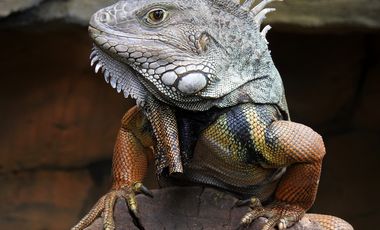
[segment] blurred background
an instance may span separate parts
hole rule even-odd
[[[91,13],[115,1],[109,0],[0,0],[0,211],[0,229],[67,229],[78,221],[110,186],[111,159],[113,146],[122,115],[133,105],[133,101],[124,98],[105,83],[100,75],[95,75],[89,65],[89,55],[92,44],[88,37],[86,26]],[[276,64],[283,77],[292,119],[312,127],[323,135],[327,150],[318,196],[312,211],[342,217],[354,225],[356,230],[377,229],[380,212],[380,132],[380,0],[288,0],[277,4],[277,13],[271,15],[267,20],[274,28],[269,34],[270,47]],[[154,174],[147,179],[148,186],[155,187]]]

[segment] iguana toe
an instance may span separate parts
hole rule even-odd
[[[137,219],[138,209],[136,198],[136,193],[141,193],[150,197],[153,197],[153,195],[142,183],[138,182],[133,184],[132,186],[128,186],[118,189],[114,189],[109,192],[101,198],[85,217],[75,226],[70,230],[82,230],[92,224],[96,218],[100,216],[103,212],[103,228],[106,230],[115,230],[114,214],[113,210],[117,200],[120,198],[125,199],[129,209]]]
[[[241,223],[242,226],[249,226],[256,218],[263,217],[267,218],[267,221],[262,228],[262,230],[268,230],[276,227],[280,230],[285,229],[291,226],[302,218],[305,213],[304,209],[298,206],[285,203],[281,202],[276,202],[265,207],[263,207],[258,199],[252,198],[250,206],[250,211],[242,218]]]
[[[105,196],[102,196],[90,211],[87,215],[80,220],[77,225],[70,229],[72,230],[80,230],[84,229],[92,223],[101,213],[104,209],[105,200]]]

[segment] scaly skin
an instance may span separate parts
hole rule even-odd
[[[125,115],[115,146],[113,162],[113,185],[111,191],[100,199],[91,211],[73,229],[83,229],[92,223],[97,216],[104,213],[104,229],[114,230],[113,208],[117,198],[125,198],[132,213],[137,213],[136,193],[152,194],[140,183],[145,175],[150,152],[153,147],[158,174],[173,182],[180,180],[210,185],[229,191],[244,199],[249,198],[250,210],[242,219],[242,225],[248,225],[255,219],[262,216],[269,218],[263,229],[267,230],[276,226],[280,229],[287,228],[302,218],[314,202],[320,176],[322,161],[325,151],[322,138],[310,128],[290,121],[281,78],[272,61],[265,36],[270,27],[260,28],[266,14],[274,10],[265,6],[275,0],[263,0],[254,6],[254,0],[237,1],[229,0],[129,0],[121,1],[94,14],[90,22],[89,33],[95,44],[91,59],[96,71],[102,70],[106,81],[120,92],[135,99],[139,108],[134,108]],[[326,229],[353,229],[348,223],[334,217],[312,214],[310,218],[319,222]]]
[[[210,124],[205,126],[200,133],[191,159],[184,169],[183,176],[175,178],[218,187],[233,192],[241,197],[253,197],[250,207],[251,211],[243,217],[242,224],[247,225],[260,216],[270,219],[263,229],[269,229],[276,225],[281,229],[288,227],[303,217],[305,212],[310,208],[314,201],[318,185],[322,160],[325,152],[321,137],[311,129],[303,125],[288,121],[280,120],[281,116],[274,106],[265,105],[243,104],[227,110],[218,111],[219,115]],[[140,191],[136,187],[143,178],[146,172],[147,161],[154,138],[149,122],[136,106],[124,116],[116,144],[113,162],[113,172],[114,182],[111,192],[101,199],[90,212],[74,229],[85,229],[102,211],[104,211],[104,229],[114,229],[113,214],[112,208],[117,197],[126,199],[131,210],[136,211],[137,207],[134,197],[134,192]],[[306,217],[319,223],[327,230],[340,229],[353,229],[348,223],[336,217],[311,214]],[[200,121],[199,117],[190,113],[190,125]],[[260,202],[269,202],[268,206],[263,207]],[[286,173],[279,169],[287,167]],[[183,130],[184,126],[180,124],[179,131]],[[207,122],[208,118],[201,120]]]
[[[286,226],[290,226],[301,218],[313,203],[316,195],[320,174],[322,161],[325,151],[322,139],[319,135],[306,126],[288,121],[279,120],[281,116],[274,106],[267,105],[243,104],[232,108],[222,115],[211,125],[204,130],[200,136],[196,145],[193,159],[185,170],[184,175],[195,181],[220,187],[247,196],[259,197],[261,201],[266,201],[274,194],[274,199],[271,204],[263,208],[259,204],[242,219],[242,224],[248,225],[255,219],[261,216],[269,217],[269,221],[264,229],[268,229],[281,223]],[[287,167],[287,171],[282,176],[280,180],[276,179],[282,174],[275,176],[278,169]]]

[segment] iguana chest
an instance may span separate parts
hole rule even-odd
[[[249,196],[260,195],[264,200],[271,195],[277,184],[277,180],[283,169],[272,169],[264,168],[261,164],[264,160],[259,150],[259,143],[253,138],[254,132],[258,132],[262,131],[263,127],[256,127],[249,120],[249,114],[246,113],[246,105],[239,105],[234,107],[221,110],[216,110],[200,113],[181,113],[177,114],[178,123],[182,153],[185,162],[184,173],[183,177],[194,182],[211,185],[240,194]],[[253,105],[251,109],[256,109]]]

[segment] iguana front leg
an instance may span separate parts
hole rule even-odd
[[[113,208],[117,198],[122,198],[126,200],[130,210],[135,214],[137,211],[137,206],[135,198],[135,193],[139,192],[151,196],[151,194],[141,183],[146,174],[148,161],[147,160],[148,155],[151,151],[149,148],[152,144],[151,134],[149,132],[147,126],[148,125],[147,121],[136,107],[134,107],[126,113],[122,121],[122,126],[118,134],[114,150],[113,163],[113,185],[111,191],[99,199],[99,200],[91,210],[72,230],[80,230],[84,229],[88,226],[103,212],[103,220],[104,229],[109,230],[115,229],[115,226],[113,218]]]
[[[276,168],[287,167],[287,171],[282,178],[274,194],[274,202],[264,207],[256,200],[252,203],[250,212],[243,217],[242,224],[247,225],[257,218],[263,216],[269,219],[263,229],[266,230],[276,226],[282,229],[286,228],[301,219],[305,213],[313,204],[316,196],[320,175],[323,156],[325,155],[325,149],[321,136],[308,127],[300,124],[288,121],[275,121],[269,124],[266,123],[264,118],[254,109],[246,108],[245,112],[247,120],[251,125],[251,136],[258,150],[263,157],[262,166],[268,168]]]

